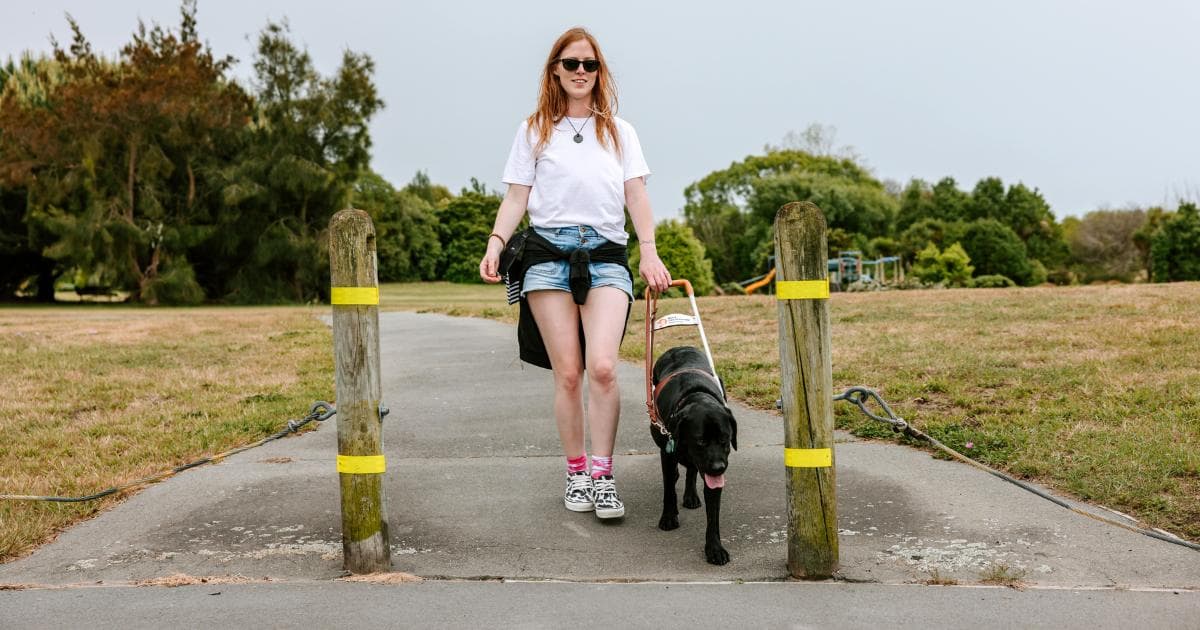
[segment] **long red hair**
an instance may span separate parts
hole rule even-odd
[[[553,44],[544,67],[540,85],[537,109],[528,119],[528,126],[537,133],[534,154],[540,153],[549,142],[554,126],[567,114],[568,98],[554,70],[564,49],[570,44],[585,39],[591,46],[600,65],[591,95],[595,134],[599,143],[607,149],[610,145],[619,156],[621,147],[615,119],[618,101],[616,87],[597,41],[587,30],[580,26],[565,31]]]

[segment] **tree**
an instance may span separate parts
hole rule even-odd
[[[177,30],[141,24],[114,60],[100,57],[71,18],[72,41],[65,49],[54,42],[53,60],[23,59],[0,68],[0,190],[4,225],[12,224],[20,211],[27,248],[37,254],[18,258],[13,278],[37,268],[40,295],[52,294],[53,278],[68,272],[79,281],[128,290],[135,301],[191,303],[205,298],[244,302],[306,301],[328,294],[327,255],[322,241],[330,216],[347,204],[352,186],[369,161],[368,120],[382,106],[372,82],[373,64],[369,57],[346,51],[336,75],[327,79],[316,72],[306,52],[291,44],[286,25],[268,24],[259,37],[255,64],[257,100],[228,77],[233,58],[216,56],[198,37],[195,0],[184,0]],[[5,275],[0,284],[9,288],[15,280]]]
[[[1153,269],[1151,251],[1154,238],[1162,227],[1166,220],[1172,215],[1161,207],[1152,207],[1147,210],[1144,224],[1132,235],[1132,239],[1139,252],[1141,263],[1147,278],[1153,278]]]
[[[442,257],[442,252],[434,206],[424,198],[405,189],[400,192],[375,172],[366,171],[354,185],[351,205],[368,212],[375,224],[379,280],[387,282],[433,280]]]
[[[216,281],[212,291],[232,302],[288,302],[324,299],[328,293],[328,262],[322,236],[333,214],[348,205],[352,186],[368,165],[371,142],[367,122],[383,106],[373,82],[374,62],[367,56],[346,50],[334,77],[321,77],[307,52],[292,43],[287,23],[269,23],[259,34],[254,64],[257,105],[241,159],[222,171],[224,183],[219,223],[224,227],[220,238],[207,241],[203,247],[212,269],[205,269]]]
[[[706,295],[712,292],[714,284],[711,262],[705,256],[705,248],[687,224],[677,220],[664,220],[655,226],[655,244],[658,255],[674,278],[684,278],[690,281],[696,295]],[[635,248],[630,258],[630,266],[634,276],[634,296],[642,296],[647,285],[638,273],[640,261],[640,248]]]
[[[901,255],[903,248],[901,244],[898,240],[888,237],[877,237],[870,240],[864,249],[867,256],[874,258],[881,258]],[[913,260],[910,256],[909,260]]]
[[[759,274],[770,254],[774,216],[781,206],[792,201],[805,200],[814,202],[825,214],[829,227],[867,235],[884,234],[890,229],[895,217],[897,203],[880,182],[852,160],[815,155],[799,150],[773,150],[762,156],[750,156],[726,169],[714,172],[685,188],[686,205],[683,210],[686,220],[705,247],[717,279],[722,282],[741,280]]]
[[[979,275],[1003,275],[1022,285],[1029,285],[1034,278],[1024,245],[1016,234],[1007,226],[993,219],[980,219],[967,224],[962,236],[961,243]]]
[[[1060,225],[1056,221],[1048,204],[1038,190],[1030,189],[1022,183],[1010,186],[1005,196],[1004,215],[1000,220],[1011,228],[1026,245],[1028,256],[1050,267],[1060,267],[1065,266],[1069,257],[1069,250]]]
[[[934,216],[934,207],[932,191],[925,181],[915,178],[900,192],[896,223],[897,230],[903,230],[917,222]]]
[[[20,148],[5,140],[5,128],[25,123],[30,109],[47,107],[49,95],[56,90],[63,80],[61,69],[53,59],[26,53],[17,60],[10,59],[0,67],[0,300],[13,299],[16,290],[33,278],[37,278],[36,288],[38,301],[49,302],[54,301],[54,278],[62,271],[56,260],[43,256],[42,250],[54,241],[48,234],[28,223],[30,194]],[[17,135],[29,129],[16,128]]]
[[[141,25],[114,63],[97,56],[73,19],[68,18],[74,38],[66,51],[55,44],[54,58],[61,80],[39,83],[44,90],[34,102],[23,105],[7,92],[0,123],[5,139],[5,181],[29,185],[29,226],[48,233],[52,241],[44,252],[61,266],[79,268],[82,276],[130,289],[134,297],[195,299],[197,286],[153,289],[157,281],[194,286],[185,250],[203,233],[189,227],[207,212],[200,201],[210,180],[199,174],[207,164],[221,160],[220,152],[245,123],[249,99],[224,76],[233,60],[217,57],[199,42],[195,26],[195,2],[184,2],[179,32]]]
[[[950,177],[945,177],[937,182],[932,188],[922,180],[914,178],[900,194],[900,207],[896,222],[896,230],[902,231],[921,221],[931,219],[950,223],[964,220],[967,215],[967,209],[972,197],[969,194],[959,189],[955,180]]]
[[[452,282],[475,283],[482,282],[479,276],[479,263],[482,258],[493,221],[502,199],[497,193],[487,192],[477,180],[472,180],[472,189],[464,188],[459,196],[452,198],[437,210],[441,245],[444,252],[443,266],[438,270],[439,278]]]
[[[1133,281],[1144,266],[1141,254],[1133,237],[1146,222],[1146,212],[1139,209],[1125,210],[1101,210],[1090,212],[1081,220],[1072,234],[1069,244],[1071,257],[1082,280],[1086,282],[1101,280]]]
[[[1160,230],[1156,233],[1152,241],[1151,251],[1153,274],[1152,279],[1156,282],[1193,281],[1200,280],[1200,210],[1195,203],[1182,203],[1173,215],[1165,219]]]
[[[971,202],[971,196],[958,188],[957,182],[951,177],[945,177],[937,182],[932,188],[932,217],[946,222],[967,221],[968,207]]]
[[[837,130],[836,126],[817,123],[812,123],[801,132],[791,130],[786,133],[780,145],[776,146],[768,144],[764,148],[764,152],[768,153],[776,151],[795,150],[818,156],[826,156],[847,159],[858,162],[860,158],[853,146],[845,145],[835,149]]]

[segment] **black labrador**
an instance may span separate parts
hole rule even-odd
[[[737,426],[735,418],[726,405],[721,386],[709,367],[705,354],[696,347],[674,347],[663,354],[654,364],[655,404],[660,418],[672,435],[670,439],[652,425],[651,434],[659,448],[664,487],[663,510],[658,526],[663,531],[679,528],[676,486],[679,477],[678,464],[686,468],[683,506],[691,510],[702,505],[696,489],[697,472],[704,477],[704,500],[707,516],[705,555],[709,564],[722,565],[729,561],[729,554],[721,544],[719,524],[720,501],[731,447],[737,449]]]

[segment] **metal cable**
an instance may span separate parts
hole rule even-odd
[[[252,449],[296,432],[312,421],[323,422],[336,414],[336,409],[329,403],[322,400],[313,403],[308,414],[300,419],[289,420],[285,428],[253,443],[234,448],[212,456],[203,458],[178,466],[166,471],[117,486],[109,488],[94,494],[75,497],[0,494],[0,500],[20,500],[70,503],[90,501],[114,494],[130,488],[163,480],[185,470],[220,461],[232,455]],[[385,416],[389,410],[381,405],[380,410],[381,417]]]
[[[915,428],[897,416],[880,396],[874,390],[856,385],[833,397],[835,401],[844,400],[855,404],[864,414],[872,419],[891,425],[893,431],[902,433],[912,438],[926,442],[955,459],[984,471],[1069,510],[1107,524],[1112,525],[1153,538],[1195,550],[1200,551],[1200,545],[1172,535],[1134,526],[1111,519],[1074,507],[1067,502],[1044,491],[974,460],[947,446],[938,440]],[[887,416],[880,416],[873,413],[866,406],[867,400],[874,400]]]

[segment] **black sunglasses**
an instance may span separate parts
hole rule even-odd
[[[577,70],[582,62],[584,70],[589,73],[596,72],[600,66],[600,61],[595,59],[582,60],[571,58],[560,58],[559,61],[564,69],[569,72],[573,72]]]

